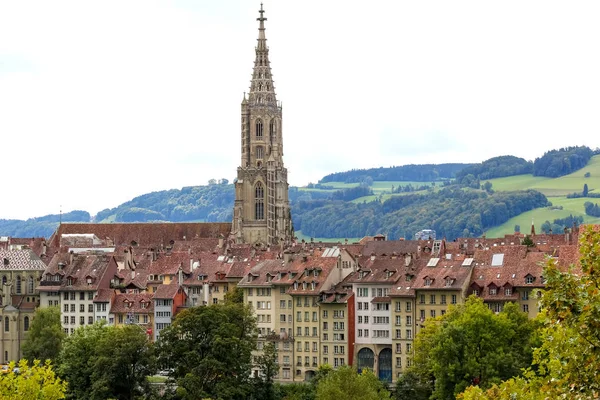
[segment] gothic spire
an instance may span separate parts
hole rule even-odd
[[[259,11],[260,16],[256,19],[259,21],[259,32],[256,49],[255,48],[256,55],[248,100],[250,105],[263,106],[276,106],[276,99],[268,55],[269,50],[266,43],[266,39],[264,22],[268,19],[264,17],[263,3]]]

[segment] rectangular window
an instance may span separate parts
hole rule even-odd
[[[63,300],[69,300],[69,293],[67,292],[66,291],[63,295]]]
[[[75,299],[75,292],[70,292],[69,295],[70,300],[74,301]]]
[[[430,310],[430,316],[433,318],[437,317],[436,316],[436,310]]]
[[[397,312],[401,312],[401,302],[397,301],[395,303],[395,311]]]
[[[457,295],[455,295],[453,294],[451,299],[451,303],[453,304],[457,304]]]
[[[88,300],[93,300],[94,294],[93,292],[88,292]]]
[[[80,318],[80,325],[84,325],[85,323],[85,318],[86,317],[82,316]]]
[[[419,303],[421,304],[425,304],[425,295],[423,294],[420,295],[420,299]]]
[[[80,311],[81,313],[85,312],[85,306],[84,304],[80,304]]]
[[[64,312],[68,312],[69,310],[69,306],[68,304],[64,304],[63,306],[63,310]]]
[[[76,323],[75,316],[71,316],[70,319],[70,324],[73,325]]]
[[[94,320],[93,322],[93,316],[89,316],[88,319],[88,324],[91,324],[89,325],[93,324]]]
[[[446,295],[441,295],[441,304],[445,305],[446,303]]]
[[[286,307],[286,301],[284,300],[280,300],[280,308],[285,309]]]
[[[406,305],[406,312],[411,312],[412,308],[412,304],[411,302],[407,302]]]
[[[430,304],[436,304],[436,295],[430,295]]]
[[[522,295],[522,300],[529,300],[529,291],[527,290],[523,290]]]
[[[529,308],[528,304],[524,304],[523,307],[523,312],[527,313],[529,312]]]
[[[328,318],[328,312],[327,310],[323,310],[323,318]]]
[[[85,298],[85,292],[80,292],[79,300],[80,298],[80,300],[84,300]]]
[[[421,321],[424,321],[425,319],[425,310],[420,310],[420,317]]]
[[[408,326],[412,326],[412,316],[406,316],[406,325]]]
[[[75,304],[71,304],[70,306],[70,310],[71,312],[75,312]]]

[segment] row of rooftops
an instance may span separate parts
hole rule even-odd
[[[323,295],[338,290],[337,299],[355,284],[391,285],[390,296],[413,296],[416,289],[456,290],[468,287],[532,287],[543,286],[541,263],[550,255],[561,265],[576,264],[578,258],[577,229],[558,235],[537,235],[533,237],[535,247],[529,248],[521,244],[524,235],[516,234],[497,239],[469,238],[448,242],[444,240],[407,240],[389,241],[380,236],[360,243],[295,243],[284,249],[235,244],[228,234],[229,224],[62,224],[48,242],[40,238],[10,240],[21,247],[20,261],[28,253],[30,260],[27,266],[40,269],[47,264],[38,289],[46,291],[69,290],[94,290],[99,292],[112,286],[144,292],[149,285],[157,285],[159,294],[169,286],[160,284],[167,275],[186,287],[232,282],[242,287],[252,287],[286,285],[291,295]],[[18,265],[15,250],[0,250],[0,259],[8,259],[8,265]],[[340,258],[351,260],[350,265],[341,266]]]

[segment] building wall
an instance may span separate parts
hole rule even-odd
[[[392,349],[394,358],[393,363],[393,375],[396,380],[402,374],[412,362],[413,341],[415,333],[416,320],[415,319],[416,310],[414,297],[394,297],[392,300],[393,311],[392,312],[392,321],[394,332],[392,339]],[[400,335],[396,334],[400,329]]]

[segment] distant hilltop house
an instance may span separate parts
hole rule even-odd
[[[415,236],[415,240],[435,240],[436,238],[436,231],[431,229],[424,229],[414,234],[416,235]]]

